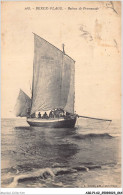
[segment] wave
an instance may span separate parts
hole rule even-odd
[[[78,139],[88,139],[97,138],[101,138],[106,139],[104,138],[109,139],[113,138],[113,136],[111,136],[111,135],[107,133],[99,134],[93,133],[89,133],[91,134],[81,134],[73,136],[73,138]]]
[[[22,183],[26,181],[36,181],[38,179],[42,179],[44,180],[50,177],[50,178],[54,178],[55,175],[54,175],[53,171],[49,168],[43,168],[45,169],[41,169],[26,173],[26,174],[17,175],[15,176],[13,182],[7,187],[16,187],[18,183]]]
[[[33,129],[29,126],[18,126],[13,128],[16,130],[31,130]]]
[[[1,173],[4,174],[18,174],[19,172],[19,170],[14,167],[10,167],[12,168],[5,168],[1,169]]]
[[[13,177],[12,181],[13,182],[9,184],[8,187],[18,187],[16,186],[20,183],[29,182],[35,182],[40,179],[44,181],[48,179],[49,179],[49,178],[54,180],[54,177],[60,176],[68,174],[71,174],[79,172],[87,172],[94,169],[101,169],[101,166],[99,165],[91,165],[88,164],[84,166],[71,167],[70,169],[69,167],[65,168],[47,168],[36,170],[31,171],[24,174],[18,174],[17,172],[16,176]]]

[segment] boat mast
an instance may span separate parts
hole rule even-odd
[[[62,92],[62,79],[64,72],[64,59],[65,51],[64,46],[66,45],[62,44],[62,50],[63,48],[62,53],[62,68],[61,75],[61,79],[60,92],[60,103],[61,101],[61,100],[62,96],[61,98]]]

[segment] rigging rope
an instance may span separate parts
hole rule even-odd
[[[84,118],[95,120],[99,120],[100,122],[103,121],[107,122],[108,120],[109,124],[106,129],[108,129],[112,121],[113,120],[105,119],[97,118],[84,116],[77,115],[78,119],[79,117]]]
[[[83,116],[77,115],[77,117],[87,118],[92,119],[98,120],[109,121],[111,122],[113,120],[104,119],[91,117]]]

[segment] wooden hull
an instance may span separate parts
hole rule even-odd
[[[76,117],[72,118],[66,119],[61,118],[63,119],[45,119],[31,118],[27,118],[27,123],[31,126],[37,127],[41,127],[56,128],[74,128],[76,121]]]

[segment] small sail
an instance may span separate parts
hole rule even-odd
[[[24,117],[28,116],[28,111],[30,110],[31,106],[31,100],[28,95],[27,95],[20,89],[19,95],[17,99],[17,101],[15,107],[15,112],[16,116]]]
[[[70,78],[69,75],[66,79],[68,78],[67,82],[68,80],[69,82],[69,89],[67,101],[66,105],[64,109],[66,111],[70,113],[74,113],[74,109],[75,93],[75,62],[70,58],[68,57],[70,56],[65,55],[64,58],[64,63],[66,64],[66,68],[67,66],[69,70],[66,71],[69,72]]]
[[[32,95],[32,103],[31,114],[39,110],[41,111],[52,110],[50,109],[60,108],[64,109],[68,101],[69,96],[69,92],[72,96],[72,92],[70,92],[71,83],[71,64],[73,65],[74,61],[60,50],[45,40],[38,36],[38,35],[34,34],[34,55],[33,74]]]

